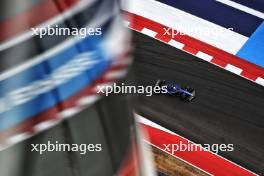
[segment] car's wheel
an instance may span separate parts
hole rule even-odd
[[[180,96],[181,100],[185,100],[187,96],[185,93],[182,93]]]
[[[196,94],[194,89],[189,89],[191,90],[187,90],[193,95],[191,96],[190,96],[186,99],[190,102],[194,100],[192,99],[194,99],[196,95],[194,94]]]
[[[194,98],[195,97],[189,96],[187,99],[188,102],[191,102]]]

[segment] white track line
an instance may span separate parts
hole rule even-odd
[[[260,18],[264,19],[264,13],[260,12],[256,10],[240,4],[229,0],[216,0],[216,1],[224,4],[234,8],[242,11],[255,16]]]

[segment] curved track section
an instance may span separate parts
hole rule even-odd
[[[207,143],[212,144],[217,143],[234,144],[234,151],[219,154],[257,173],[264,173],[264,143],[263,139],[264,131],[264,88],[229,72],[196,58],[196,57],[143,35],[135,32],[134,41],[136,47],[135,52],[135,57],[134,72],[138,85],[153,85],[157,79],[173,80],[182,84],[187,84],[196,89],[197,97],[192,103],[182,102],[179,98],[162,95],[155,95],[151,97],[140,96],[139,101],[136,108],[138,113],[153,120],[161,125],[174,131],[197,143]]]

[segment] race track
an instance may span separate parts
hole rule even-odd
[[[138,85],[153,85],[157,79],[173,80],[182,84],[187,84],[196,89],[197,97],[192,103],[182,102],[178,97],[170,97],[163,95],[155,95],[151,97],[142,96],[138,96],[139,100],[136,106],[136,111],[140,114],[181,135],[197,143],[203,144],[207,143],[211,144],[216,143],[234,144],[235,152],[226,152],[219,154],[259,174],[264,172],[264,142],[263,138],[264,134],[264,87],[256,84],[215,66],[204,61],[196,57],[141,34],[134,32],[135,58],[135,62],[133,68],[136,80]]]

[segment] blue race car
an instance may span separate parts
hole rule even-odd
[[[195,98],[195,89],[191,88],[188,86],[180,86],[180,85],[173,82],[171,82],[164,80],[157,80],[155,86],[158,86],[162,88],[162,90],[165,90],[166,94],[176,96],[181,96],[179,97],[183,100],[186,100],[190,102]]]

